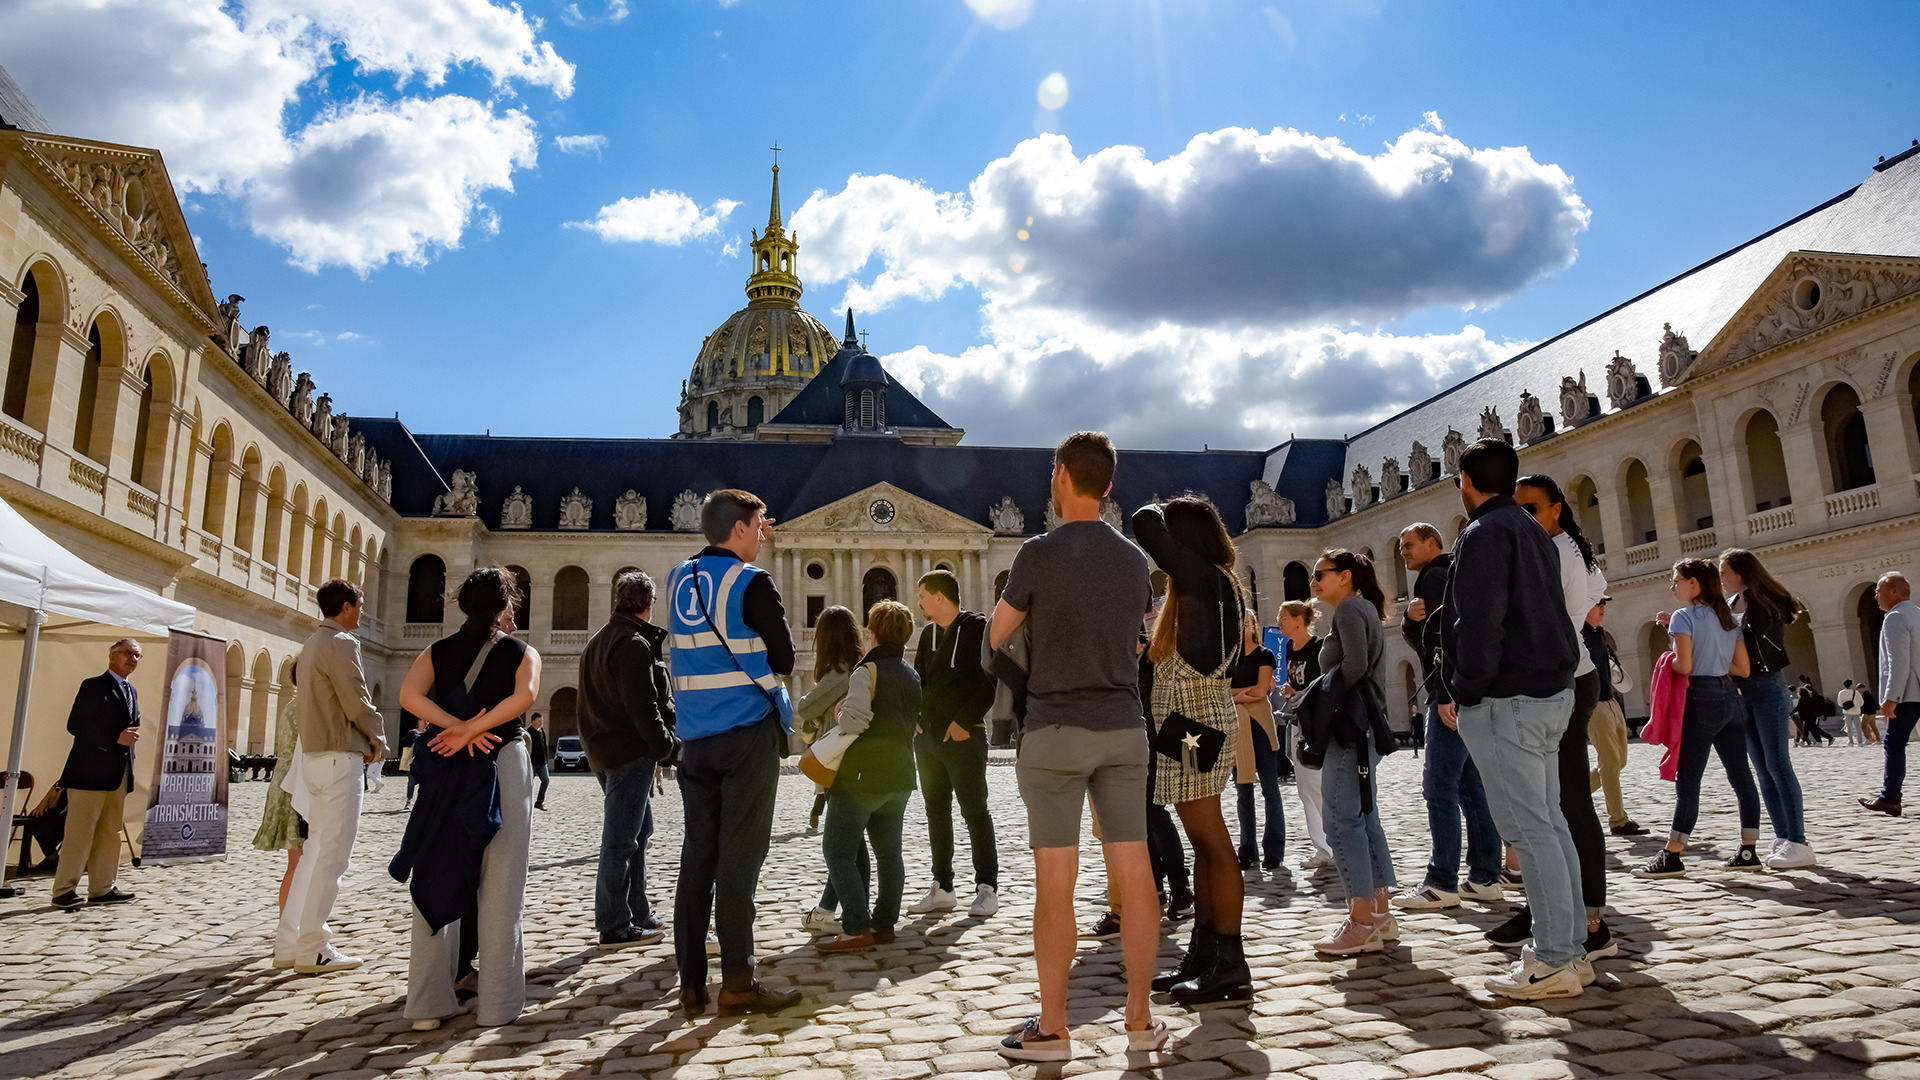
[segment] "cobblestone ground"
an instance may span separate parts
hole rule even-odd
[[[991,780],[1002,845],[1004,907],[992,920],[950,916],[904,923],[897,943],[864,957],[818,958],[798,924],[821,882],[818,841],[803,834],[811,789],[797,776],[784,777],[773,852],[762,879],[759,940],[769,981],[805,987],[809,1004],[778,1017],[685,1021],[671,1007],[676,986],[669,945],[607,953],[596,947],[590,918],[600,810],[591,778],[557,776],[546,814],[537,814],[526,910],[531,1005],[515,1026],[479,1030],[468,1015],[423,1035],[403,1021],[407,896],[383,871],[403,825],[400,784],[372,797],[336,918],[344,948],[370,959],[359,971],[320,978],[273,970],[268,962],[281,860],[243,847],[225,862],[127,871],[137,904],[65,915],[49,907],[42,877],[27,898],[0,901],[0,1080],[22,1077],[504,1077],[638,1076],[698,1080],[783,1074],[790,1080],[885,1080],[1004,1072],[993,1043],[1033,1010],[1036,990],[1029,937],[1031,863],[1011,768],[993,768]],[[1083,942],[1072,981],[1079,1053],[1070,1064],[1014,1067],[1018,1077],[1152,1072],[1176,1080],[1260,1074],[1337,1080],[1472,1075],[1508,1080],[1634,1075],[1757,1078],[1789,1073],[1920,1078],[1920,830],[1913,821],[1865,814],[1851,804],[1878,777],[1879,752],[1841,747],[1795,751],[1822,869],[1776,874],[1718,870],[1738,832],[1725,779],[1711,775],[1690,879],[1646,883],[1625,874],[1658,840],[1610,838],[1611,897],[1625,954],[1599,963],[1600,980],[1578,999],[1504,1006],[1479,986],[1510,960],[1480,938],[1505,912],[1480,905],[1404,918],[1401,948],[1355,961],[1318,959],[1308,945],[1342,918],[1332,878],[1283,873],[1249,885],[1246,938],[1259,995],[1253,1006],[1192,1012],[1161,1005],[1176,1034],[1164,1054],[1126,1056],[1117,1013],[1123,997],[1117,943]],[[1403,752],[1383,764],[1383,805],[1402,878],[1416,880],[1427,851],[1417,761]],[[1655,749],[1634,746],[1629,809],[1658,832],[1672,789],[1654,779]],[[653,893],[668,910],[678,844],[678,797],[660,803]],[[909,894],[927,885],[923,820],[909,810]],[[265,785],[234,785],[235,835],[250,837]],[[1090,870],[1079,889],[1082,926],[1100,912],[1101,877]],[[1305,850],[1298,816],[1289,819],[1290,864]]]

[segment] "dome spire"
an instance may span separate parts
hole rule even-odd
[[[783,217],[781,208],[779,184],[779,168],[777,157],[780,149],[777,143],[771,148],[775,155],[775,161],[772,167],[772,188],[768,226],[768,231],[772,233],[783,229]]]
[[[850,306],[847,310],[846,323],[846,332],[843,341],[843,345],[850,347],[858,345],[855,329],[853,310]]]
[[[753,306],[797,308],[802,289],[797,270],[797,239],[783,227],[779,188],[778,143],[772,148],[776,155],[776,161],[772,168],[772,186],[768,221],[764,232],[757,234],[752,241],[753,269],[745,287]]]

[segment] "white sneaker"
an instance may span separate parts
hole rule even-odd
[[[1460,894],[1438,889],[1430,885],[1393,897],[1391,901],[1393,907],[1409,911],[1419,911],[1438,910],[1459,907],[1461,899]]]
[[[802,929],[817,935],[838,935],[843,933],[842,923],[833,912],[814,906],[802,920]]]
[[[1783,840],[1764,861],[1768,869],[1776,870],[1811,868],[1818,866],[1814,851],[1809,845]]]
[[[1596,974],[1589,956],[1583,955],[1578,957],[1568,966],[1575,974],[1583,987],[1592,984],[1596,978]]]
[[[957,899],[953,892],[942,888],[936,884],[930,888],[922,898],[907,909],[909,915],[920,915],[950,911],[957,907]]]
[[[1521,958],[1506,975],[1492,977],[1484,985],[1489,992],[1504,997],[1521,1000],[1579,996],[1582,991],[1581,975],[1573,964],[1555,968],[1538,960],[1531,944],[1522,947]]]
[[[1461,897],[1487,903],[1500,902],[1504,900],[1504,890],[1498,882],[1482,884],[1468,880],[1461,889]]]
[[[364,959],[343,954],[329,946],[322,951],[312,963],[296,963],[293,968],[298,974],[321,974],[355,969],[363,965]]]
[[[1328,870],[1332,869],[1334,865],[1331,856],[1317,853],[1302,862],[1300,868],[1307,871]]]
[[[973,917],[988,917],[994,915],[997,911],[999,906],[996,887],[982,884],[978,886],[976,896],[969,909],[969,915]]]

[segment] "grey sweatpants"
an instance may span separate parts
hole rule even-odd
[[[505,1025],[517,1019],[526,1004],[522,919],[528,865],[532,803],[532,779],[529,753],[523,740],[502,746],[497,763],[503,826],[489,844],[483,856],[478,896],[478,996],[475,1002],[475,1017],[482,1026]],[[450,1017],[460,1011],[454,988],[459,956],[460,923],[457,919],[435,935],[416,907],[412,917],[408,994],[403,1015],[410,1020]]]

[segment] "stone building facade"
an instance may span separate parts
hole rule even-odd
[[[447,588],[479,564],[511,567],[528,594],[518,622],[547,663],[539,707],[566,733],[577,705],[579,651],[610,614],[613,577],[632,566],[659,580],[698,547],[698,500],[715,487],[745,487],[766,499],[780,524],[763,560],[779,586],[808,668],[812,625],[824,608],[904,595],[927,569],[954,570],[967,608],[990,609],[1020,543],[1048,528],[1049,449],[975,446],[889,375],[848,326],[838,338],[799,306],[798,241],[783,229],[776,190],[767,230],[755,238],[748,304],[700,347],[674,438],[591,440],[414,433],[399,419],[346,417],[260,328],[242,329],[239,297],[216,301],[156,152],[41,133],[16,124],[0,137],[0,298],[22,316],[0,322],[7,390],[0,422],[0,493],[71,548],[109,571],[197,606],[202,630],[230,640],[228,726],[237,747],[267,748],[294,652],[315,623],[313,588],[333,575],[364,582],[371,607],[360,633],[388,721],[398,729],[397,684],[417,652],[456,621]],[[1795,669],[1830,691],[1873,667],[1872,578],[1912,562],[1920,522],[1920,147],[1880,163],[1858,188],[1350,439],[1296,439],[1267,451],[1123,452],[1108,518],[1156,498],[1194,490],[1212,499],[1238,540],[1247,586],[1268,618],[1281,598],[1303,596],[1318,551],[1347,546],[1376,554],[1389,593],[1408,592],[1395,541],[1403,526],[1424,519],[1452,537],[1466,520],[1450,475],[1463,445],[1485,432],[1517,442],[1525,470],[1558,477],[1603,556],[1612,588],[1609,627],[1639,685],[1666,639],[1655,623],[1673,560],[1748,546],[1806,602],[1812,617],[1789,634]],[[1390,633],[1389,699],[1406,703],[1414,692],[1415,657]]]

